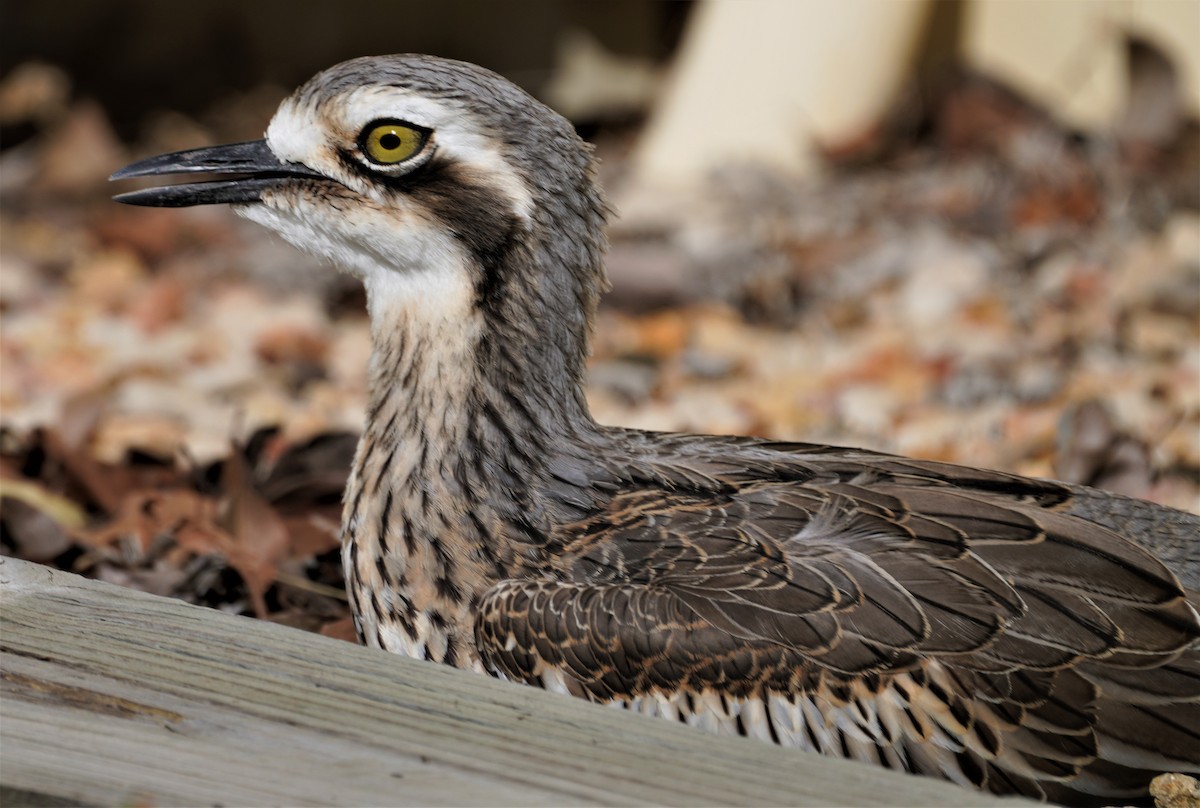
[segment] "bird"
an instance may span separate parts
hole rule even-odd
[[[134,190],[114,197],[122,203],[163,207],[223,204],[362,280],[372,335],[367,416],[344,497],[343,564],[357,632],[365,644],[694,726],[938,778],[989,791],[1081,805],[1148,801],[1147,783],[1159,772],[1200,772],[1200,516],[1083,486],[865,450],[751,437],[658,433],[596,423],[583,391],[594,316],[603,290],[608,205],[595,179],[595,158],[569,122],[499,75],[471,63],[407,54],[349,60],[316,75],[282,102],[260,140],[151,157],[118,171],[113,179],[179,174],[217,175],[204,181]]]

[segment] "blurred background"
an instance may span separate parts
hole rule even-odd
[[[570,118],[601,156],[601,179],[614,206],[609,269],[614,284],[598,319],[588,393],[598,420],[643,428],[743,434],[859,446],[1090,484],[1200,511],[1200,3],[1190,0],[697,0],[690,2],[551,0],[445,0],[433,3],[208,0],[183,6],[146,0],[4,2],[0,11],[0,532],[2,551],[124,584],[346,636],[336,545],[340,495],[362,418],[369,342],[361,292],[353,282],[221,209],[139,210],[110,203],[109,173],[148,154],[260,137],[278,101],[317,71],[352,56],[413,51],[472,61],[505,75]]]

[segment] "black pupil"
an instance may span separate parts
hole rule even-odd
[[[393,150],[398,149],[401,145],[401,139],[396,133],[390,132],[380,136],[379,143],[385,150]]]

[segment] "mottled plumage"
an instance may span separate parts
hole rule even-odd
[[[317,76],[281,105],[263,142],[157,157],[119,173],[119,177],[190,171],[249,174],[246,179],[133,192],[124,201],[158,206],[223,202],[363,278],[372,319],[371,402],[346,499],[343,558],[358,628],[366,643],[704,727],[958,781],[1001,793],[1021,793],[1074,803],[1146,800],[1149,778],[1165,770],[1200,771],[1200,517],[1077,486],[858,450],[740,438],[649,433],[596,425],[587,411],[582,382],[592,316],[602,287],[604,203],[593,182],[590,152],[565,121],[504,80],[475,66],[420,55],[349,61]],[[367,144],[394,130],[422,145],[396,162],[374,158]]]

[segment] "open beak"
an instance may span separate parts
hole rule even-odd
[[[235,178],[144,189],[116,195],[115,201],[133,205],[161,207],[182,207],[209,204],[246,203],[261,201],[263,191],[282,185],[297,178],[329,178],[301,164],[280,162],[264,140],[246,142],[184,151],[152,157],[127,166],[111,175],[110,181],[147,176],[196,173],[245,175]]]

